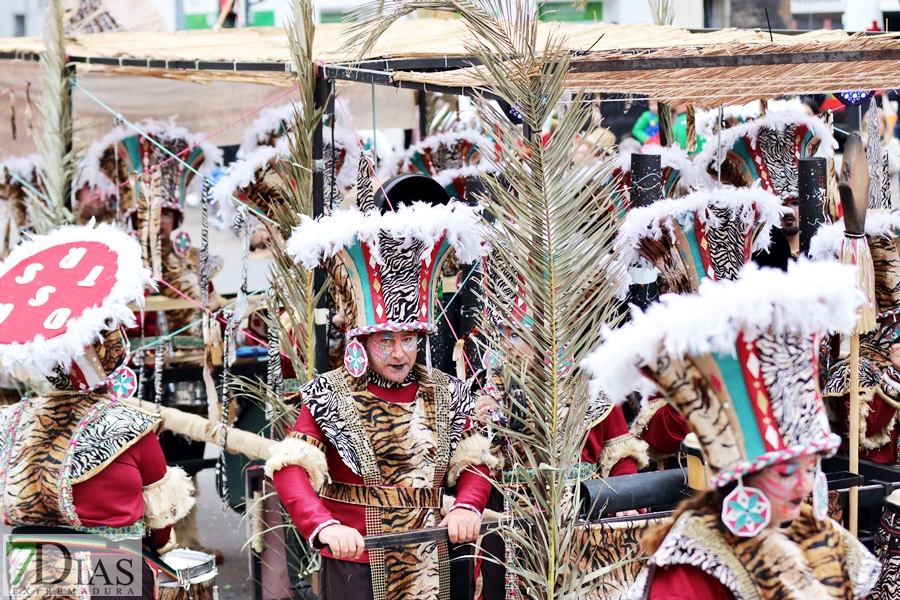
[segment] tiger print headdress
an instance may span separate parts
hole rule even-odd
[[[146,173],[156,165],[161,165],[161,178],[159,190],[162,207],[175,211],[181,215],[187,189],[196,174],[184,165],[183,161],[206,176],[210,174],[215,165],[222,162],[223,152],[212,144],[203,141],[204,134],[191,132],[176,125],[173,118],[168,121],[144,120],[135,125],[149,137],[137,134],[134,129],[126,125],[118,127],[90,146],[86,154],[86,160],[79,177],[78,186],[86,184],[101,191],[114,192],[118,186],[120,208],[125,226],[130,227],[130,218],[137,209],[136,192],[128,184],[130,175]],[[176,154],[181,161],[171,158],[171,154]],[[135,185],[140,188],[141,182],[139,177]]]
[[[840,444],[840,437],[831,433],[818,386],[815,335],[852,330],[863,295],[856,289],[854,269],[836,262],[812,263],[804,260],[789,266],[788,272],[747,265],[736,281],[704,282],[697,294],[665,296],[645,313],[634,314],[633,321],[616,330],[604,330],[605,342],[581,363],[592,376],[591,393],[604,393],[619,402],[636,389],[647,395],[661,391],[699,439],[713,487],[721,487],[772,464],[803,455],[834,453]]]
[[[770,113],[766,116],[722,131],[720,138],[713,137],[695,160],[698,167],[708,169],[710,175],[723,183],[737,187],[749,187],[759,183],[763,189],[784,199],[798,196],[798,164],[800,158],[813,156],[831,158],[837,143],[825,122],[818,118],[791,111]]]
[[[119,325],[133,326],[135,319],[129,303],[143,301],[144,286],[151,283],[149,271],[143,268],[140,249],[136,240],[115,226],[100,224],[91,226],[66,226],[46,235],[34,237],[16,247],[0,268],[0,365],[5,368],[19,367],[46,375],[58,389],[89,391],[110,383],[109,377],[115,375],[119,384],[134,386],[134,377],[123,369],[128,353],[127,340]],[[127,389],[118,390],[127,396]]]
[[[472,207],[453,201],[442,205],[414,202],[383,213],[376,208],[370,208],[364,212],[357,208],[337,210],[316,220],[303,215],[287,244],[287,250],[297,263],[310,270],[323,264],[333,279],[345,303],[348,341],[344,364],[354,376],[360,376],[366,367],[352,358],[364,359],[365,355],[356,337],[378,332],[416,331],[431,335],[437,332],[436,315],[436,300],[441,280],[443,264],[453,249],[460,262],[469,263],[486,254],[479,217]]]
[[[772,227],[780,224],[782,211],[781,199],[758,187],[743,189],[723,187],[693,192],[680,198],[663,199],[647,206],[631,210],[621,223],[616,243],[620,250],[619,261],[630,267],[651,265],[660,271],[660,292],[685,293],[696,291],[701,281],[708,278],[715,280],[732,280],[750,259],[752,251],[769,249]]]
[[[900,214],[868,211],[865,223],[866,238],[872,257],[875,299],[877,306],[877,321],[883,322],[900,314]],[[840,256],[842,242],[845,235],[845,228],[843,222],[820,226],[810,245],[810,257],[815,260],[834,260]]]

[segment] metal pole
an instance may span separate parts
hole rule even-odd
[[[825,158],[808,157],[810,158],[800,158],[798,167],[799,217],[800,254],[808,257],[810,242],[820,226],[825,223],[824,208],[827,190],[826,182],[827,162]]]
[[[315,268],[313,280],[313,288],[319,296],[315,312],[315,354],[314,365],[318,373],[325,373],[328,369],[328,355],[327,318],[328,310],[326,293],[320,293],[324,287],[327,279],[327,273],[322,266]],[[314,219],[325,214],[325,196],[324,173],[320,168],[313,168],[313,187],[312,206]],[[324,109],[329,97],[330,81],[324,78],[320,69],[317,75],[314,96],[314,103],[317,110]],[[314,165],[322,164],[324,156],[323,121],[319,120],[313,135],[313,161]]]
[[[859,474],[859,405],[860,401],[859,394],[859,360],[860,348],[859,333],[855,331],[851,338],[850,349],[850,396],[849,419],[849,472]],[[858,534],[858,512],[859,508],[858,487],[854,486],[849,488],[849,513],[848,528],[851,534],[855,536]]]
[[[427,99],[425,91],[418,91],[417,94],[419,117],[419,135],[420,141],[426,137],[428,132],[427,109]]]

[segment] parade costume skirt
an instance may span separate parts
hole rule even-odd
[[[322,556],[321,579],[321,587],[320,600],[374,600],[374,596],[371,581],[371,569],[369,564],[339,560]]]

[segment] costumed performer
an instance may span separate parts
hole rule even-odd
[[[862,543],[828,516],[828,489],[820,459],[836,452],[841,439],[830,431],[818,387],[815,336],[854,328],[862,298],[856,287],[855,270],[836,263],[800,262],[786,272],[747,265],[737,281],[706,282],[695,296],[665,296],[661,302],[616,331],[605,331],[605,342],[583,362],[593,376],[592,391],[604,391],[618,401],[637,388],[645,393],[659,389],[698,437],[709,475],[707,491],[682,503],[675,511],[674,522],[644,537],[645,550],[653,556],[627,596],[632,599],[852,599],[865,597],[876,584],[881,565]],[[812,506],[802,502],[812,493]]]
[[[463,382],[430,367],[430,335],[436,332],[435,304],[442,264],[453,250],[461,262],[471,262],[485,253],[477,214],[470,208],[457,202],[433,206],[420,201],[380,213],[369,194],[357,194],[358,209],[339,210],[316,221],[303,216],[287,247],[300,266],[311,270],[323,261],[342,297],[348,327],[344,366],[315,378],[301,388],[303,408],[287,439],[274,447],[265,467],[300,534],[323,551],[322,596],[325,600],[349,598],[400,599],[447,598],[449,593],[449,560],[446,542],[367,550],[362,536],[445,525],[452,543],[474,541],[491,486],[488,470],[499,466],[499,460],[489,453],[489,442],[467,422],[476,400]],[[444,519],[440,520],[444,484],[457,487],[457,494]],[[424,336],[426,366],[414,362]]]
[[[703,280],[734,280],[741,268],[755,256],[766,253],[772,245],[774,229],[780,224],[784,210],[778,197],[760,188],[739,189],[730,186],[712,190],[699,190],[678,198],[665,198],[650,205],[630,210],[622,222],[615,244],[620,249],[619,260],[630,268],[653,267],[658,272],[657,283],[660,293],[693,294]],[[652,395],[642,406],[631,427],[632,434],[649,444],[649,458],[662,467],[680,451],[681,443],[689,430],[683,417],[658,395]],[[780,259],[786,264],[789,255],[782,247]]]
[[[150,282],[149,272],[142,268],[140,248],[134,239],[112,225],[68,226],[43,236],[36,236],[16,247],[0,270],[0,362],[7,368],[15,365],[44,374],[55,389],[42,397],[26,398],[0,412],[0,462],[2,466],[2,507],[4,522],[12,526],[14,535],[26,526],[39,526],[44,533],[90,532],[114,540],[150,538],[159,547],[168,542],[170,527],[194,506],[192,482],[180,468],[168,467],[154,431],[160,418],[121,402],[135,393],[136,377],[127,366],[129,347],[121,326],[134,324],[128,302],[143,302],[144,286]],[[154,572],[144,563],[142,599],[154,599]],[[11,557],[12,564],[24,559],[29,549],[16,549]],[[79,573],[72,572],[66,581],[72,582]]]

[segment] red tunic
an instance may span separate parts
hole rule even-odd
[[[593,464],[599,463],[604,444],[618,437],[631,434],[620,406],[615,405],[605,419],[593,427],[589,433],[581,454],[581,461]],[[636,460],[630,456],[618,461],[611,469],[609,476],[636,474],[638,470]]]
[[[695,567],[687,565],[675,565],[664,568],[657,568],[651,581],[648,600],[734,600],[734,595],[720,582],[712,576]]]
[[[308,540],[327,521],[337,520],[343,525],[355,528],[361,535],[365,536],[365,507],[319,497],[313,489],[305,469],[299,466],[288,465],[275,472],[273,479],[278,495],[301,535]],[[325,445],[328,473],[332,481],[351,484],[363,485],[364,481],[345,464],[319,427],[308,408],[304,405],[292,430],[311,436]],[[492,487],[486,466],[468,469],[460,475],[457,485],[457,504],[471,505],[483,511]],[[384,401],[410,403],[414,401],[418,387],[417,383],[399,388],[383,388],[370,383],[367,390]],[[364,552],[355,562],[368,563],[368,553]],[[328,551],[323,549],[323,556],[333,557]]]

